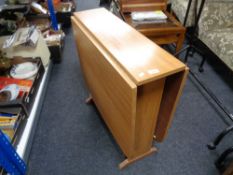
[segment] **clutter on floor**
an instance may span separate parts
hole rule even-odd
[[[64,44],[65,33],[64,33],[63,29],[71,26],[70,17],[77,6],[73,0],[54,0],[52,6],[46,1],[41,0],[37,1],[19,0],[8,0],[5,4],[0,6],[0,127],[7,139],[16,149],[17,145],[20,141],[28,122],[33,107],[35,99],[37,96],[37,92],[41,85],[41,82],[50,65],[50,62],[59,63],[62,61],[62,51]],[[1,173],[5,171],[1,169]]]

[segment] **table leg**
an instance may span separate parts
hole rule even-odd
[[[148,152],[132,159],[128,158],[124,160],[124,161],[119,164],[119,169],[122,169],[135,162],[136,161],[141,159],[152,154],[153,153],[157,151],[157,148],[153,147],[148,151]]]
[[[93,99],[91,95],[91,94],[87,97],[89,98],[86,98],[85,102],[86,104],[90,104],[92,101],[93,103]]]
[[[178,53],[181,49],[182,48],[185,37],[185,32],[181,32],[183,33],[179,34],[177,43],[176,44],[176,53]]]

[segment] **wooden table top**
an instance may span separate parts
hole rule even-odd
[[[98,42],[106,52],[110,55],[108,61],[113,62],[121,67],[126,73],[134,82],[135,84],[139,85],[159,79],[180,71],[185,69],[185,64],[178,60],[172,55],[148,39],[143,35],[133,28],[125,23],[107,10],[103,8],[94,9],[82,12],[77,12],[73,14],[76,20],[95,40],[95,42]]]

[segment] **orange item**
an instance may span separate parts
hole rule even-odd
[[[20,91],[29,92],[33,82],[32,80],[22,80],[16,79],[5,77],[0,77],[0,89],[4,88],[6,85],[13,84],[17,84],[19,86],[20,90]]]
[[[62,1],[58,0],[53,0],[53,4],[56,5],[60,3]]]

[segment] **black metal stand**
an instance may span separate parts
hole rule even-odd
[[[198,78],[190,69],[190,75],[192,75],[192,76],[196,81],[211,98],[226,115],[232,122],[233,120],[233,114],[230,113],[230,112],[222,103],[210,89],[200,80]]]
[[[188,58],[188,57],[193,50],[196,50],[202,56],[202,60],[200,65],[199,70],[201,73],[203,70],[203,66],[206,59],[204,53],[194,46],[194,42],[196,33],[198,28],[198,23],[200,19],[201,15],[205,2],[205,0],[202,0],[200,6],[195,22],[194,28],[192,34],[191,33],[191,38],[188,45],[180,51],[177,55],[186,50],[187,50],[184,61],[187,62]],[[232,115],[229,111],[221,102],[209,88],[200,80],[198,78],[190,69],[190,74],[203,89],[214,101],[218,106],[226,115],[232,122],[233,120],[233,113]],[[215,140],[207,145],[208,149],[213,150],[216,148],[216,147],[221,141],[229,132],[233,131],[233,125],[223,130],[215,139]],[[219,167],[222,165],[224,160],[229,153],[233,152],[233,147],[232,147],[223,152],[223,153],[216,162],[216,166]],[[187,21],[192,2],[192,0],[189,0],[187,9],[184,21],[184,26],[185,26]]]
[[[203,89],[214,101],[218,106],[226,115],[232,122],[233,120],[233,114],[231,114],[228,110],[215,95],[201,80],[199,80],[197,76],[190,70],[190,74]],[[229,132],[233,131],[233,125],[231,125],[231,126],[225,129],[216,137],[214,141],[208,144],[207,145],[208,149],[212,150],[216,149],[216,147],[223,139]],[[227,156],[233,152],[233,147],[231,147],[224,151],[216,161],[215,163],[216,167],[220,170],[224,167],[225,160]]]
[[[230,126],[222,131],[215,139],[215,140],[207,145],[208,149],[212,150],[216,149],[216,147],[222,140],[229,132],[233,131],[233,125]]]
[[[187,50],[184,61],[186,62],[188,61],[188,57],[193,50],[196,50],[202,56],[202,60],[200,65],[199,67],[199,71],[202,72],[203,70],[203,66],[205,62],[206,58],[203,52],[202,52],[197,48],[194,45],[195,36],[198,28],[198,23],[200,19],[201,15],[205,2],[205,0],[202,0],[200,6],[195,22],[194,28],[192,34],[191,33],[191,38],[188,45],[179,52],[176,55],[176,56],[183,52]],[[217,105],[226,115],[232,122],[233,120],[233,114],[229,112],[229,111],[221,102],[209,88],[200,80],[198,78],[190,69],[190,74],[203,89],[214,101]],[[233,125],[223,130],[215,139],[215,140],[207,145],[208,149],[212,150],[216,149],[216,147],[229,132],[233,131]],[[224,151],[215,163],[216,167],[220,169],[221,168],[223,167],[226,157],[231,153],[233,153],[233,147],[231,147]],[[192,0],[189,0],[187,9],[184,21],[184,26],[185,26],[187,21],[192,2]]]
[[[202,72],[203,72],[203,66],[205,62],[206,58],[203,52],[194,45],[195,36],[197,32],[198,27],[198,23],[200,19],[203,8],[206,0],[202,0],[198,12],[195,22],[195,24],[192,33],[190,37],[189,44],[180,51],[174,55],[177,56],[181,53],[187,50],[187,53],[186,51],[184,62],[187,62],[190,55],[192,55],[194,50],[199,53],[202,57],[202,59],[201,63],[199,67],[199,71]],[[187,20],[190,10],[192,2],[192,0],[189,0],[187,9],[184,22],[184,26],[186,24]]]
[[[189,0],[186,12],[183,25],[186,26],[187,21],[190,10],[192,4],[192,0]]]
[[[233,125],[231,125],[231,126],[225,129],[216,137],[214,141],[208,144],[207,146],[209,150],[213,150],[217,148],[216,147],[223,139],[226,135],[232,131],[233,131]],[[231,148],[226,149],[219,157],[215,162],[215,166],[221,171],[224,167],[225,165],[225,161],[229,154],[233,153],[233,147],[229,147]]]
[[[190,74],[196,81],[214,101],[218,106],[226,115],[232,122],[233,120],[233,114],[231,114],[228,110],[220,101],[210,89],[200,80],[198,78],[190,69]],[[229,132],[233,131],[233,124],[225,129],[216,137],[214,141],[208,144],[207,145],[208,149],[212,150],[216,149],[216,147],[223,139]],[[216,167],[220,170],[224,167],[225,160],[228,155],[232,153],[233,153],[233,147],[231,147],[224,151],[216,161],[215,163]]]

